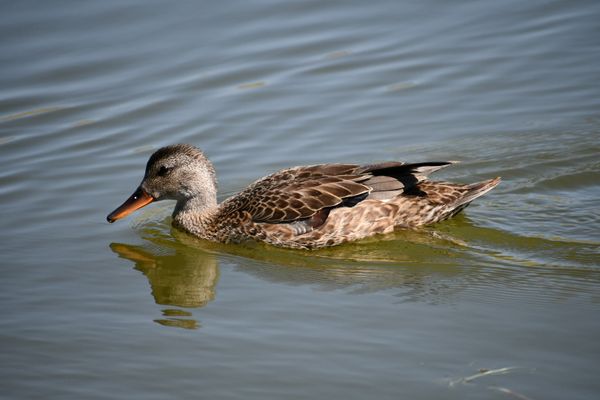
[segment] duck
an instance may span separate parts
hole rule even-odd
[[[160,148],[149,157],[141,183],[128,199],[107,216],[108,222],[112,223],[151,203],[163,200],[176,200],[171,220],[174,227],[198,238],[221,243],[263,242],[278,247],[313,250],[355,241],[379,234],[388,234],[398,229],[411,229],[440,222],[456,215],[477,198],[487,193],[499,184],[500,177],[470,184],[465,184],[428,180],[429,175],[456,162],[452,161],[409,163],[393,161],[365,165],[333,163],[292,167],[284,169],[259,179],[240,192],[218,203],[217,198],[217,180],[214,166],[199,148],[189,144],[176,144]]]

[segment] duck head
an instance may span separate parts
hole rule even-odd
[[[212,164],[199,149],[191,145],[183,144],[178,144],[160,148],[150,158],[147,163],[144,177],[141,183],[132,195],[120,206],[107,216],[107,221],[111,223],[126,216],[135,211],[155,201],[166,200],[177,200],[176,210],[183,210],[192,207],[199,209],[216,206],[216,177],[214,168]]]

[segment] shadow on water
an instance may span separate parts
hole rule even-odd
[[[119,257],[132,261],[135,269],[141,272],[149,281],[152,296],[157,304],[175,307],[162,310],[164,318],[154,320],[159,324],[195,330],[199,324],[186,309],[204,307],[215,299],[220,264],[269,282],[291,285],[309,285],[320,290],[342,290],[355,295],[389,290],[401,302],[452,303],[460,296],[474,295],[481,301],[500,301],[507,297],[522,297],[529,302],[546,303],[583,295],[595,296],[593,290],[600,280],[600,272],[594,266],[598,250],[595,244],[560,242],[534,237],[523,237],[492,228],[476,226],[463,214],[454,219],[428,229],[405,231],[318,251],[287,250],[256,243],[229,245],[206,242],[169,227],[169,219],[158,223],[140,224],[139,233],[146,242],[141,245],[113,243],[109,246]]]

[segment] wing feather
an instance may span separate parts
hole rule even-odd
[[[227,212],[239,212],[248,213],[254,222],[273,223],[289,223],[310,218],[318,214],[319,218],[326,218],[328,213],[321,212],[340,206],[352,206],[367,198],[385,200],[400,195],[418,183],[426,179],[426,175],[451,163],[447,162],[408,164],[400,162],[387,162],[363,166],[352,164],[325,164],[291,168],[282,170],[257,181],[238,194],[226,200],[223,204],[223,209]]]

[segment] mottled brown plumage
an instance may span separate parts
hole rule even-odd
[[[175,145],[161,148],[149,158],[144,178],[138,189],[124,204],[106,218],[112,222],[155,200],[170,199],[178,200],[173,215],[173,225],[201,238],[226,243],[237,243],[248,240],[257,240],[283,247],[311,249],[336,245],[377,234],[388,233],[397,228],[409,228],[438,222],[457,214],[473,200],[489,191],[499,183],[499,178],[468,185],[427,180],[428,175],[453,163],[451,162],[432,162],[408,164],[400,162],[389,162],[364,166],[352,164],[326,164],[296,167],[285,169],[258,180],[241,192],[218,204],[216,200],[216,179],[213,166],[200,150],[190,145]]]

